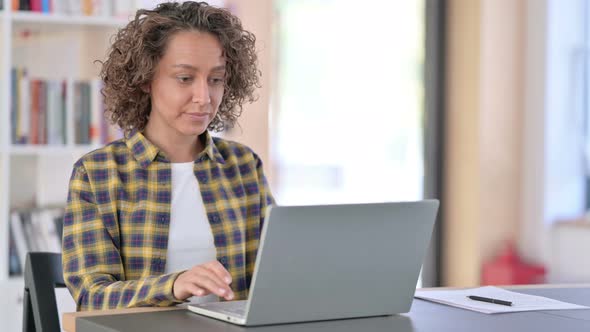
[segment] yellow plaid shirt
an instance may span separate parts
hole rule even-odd
[[[137,131],[127,138],[116,141],[83,157],[75,163],[70,181],[67,207],[64,222],[62,252],[64,280],[77,304],[78,310],[86,310],[146,306],[167,306],[182,302],[175,298],[172,291],[174,281],[180,272],[164,275],[169,232],[171,192],[171,167],[166,155]],[[245,145],[213,137],[206,131],[202,136],[206,147],[194,162],[194,172],[198,181],[206,212],[213,234],[219,262],[231,273],[233,280],[231,287],[237,299],[246,299],[253,271],[260,233],[267,206],[273,202],[263,171],[261,159]]]

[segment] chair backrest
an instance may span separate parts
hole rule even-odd
[[[59,319],[55,293],[55,287],[65,287],[63,276],[61,258],[61,254],[41,252],[31,252],[27,254],[24,275],[23,319],[23,332],[37,332],[60,331]]]

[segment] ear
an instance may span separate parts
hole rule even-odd
[[[148,94],[152,91],[151,90],[150,84],[145,84],[145,85],[141,87],[141,90],[146,93]]]

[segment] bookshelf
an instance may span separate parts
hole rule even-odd
[[[22,11],[18,12],[13,12],[11,15],[11,20],[15,25],[40,26],[51,24],[51,28],[58,29],[66,27],[78,26],[79,27],[116,28],[124,25],[128,21],[125,19],[108,17],[76,16],[61,14],[46,14]]]
[[[10,238],[15,239],[11,218],[15,213],[34,213],[29,211],[49,211],[49,208],[66,206],[67,187],[73,164],[80,156],[101,146],[112,139],[118,138],[117,133],[101,124],[98,130],[102,135],[92,137],[93,129],[79,133],[79,128],[86,124],[92,127],[97,95],[92,93],[99,90],[98,79],[99,67],[93,60],[104,59],[112,35],[128,21],[127,17],[136,9],[139,1],[133,0],[74,1],[64,0],[54,0],[49,3],[92,5],[97,3],[108,4],[109,8],[95,15],[81,13],[79,9],[61,8],[62,13],[14,10],[12,0],[0,0],[1,7],[0,12],[0,287],[8,300],[0,308],[0,321],[9,323],[8,331],[20,330],[22,313],[21,297],[23,282],[21,274],[11,275]],[[29,136],[23,140],[18,140],[13,129],[14,111],[12,105],[19,104],[17,113],[19,128],[25,128]],[[47,126],[33,143],[30,125],[32,116],[45,116],[36,126]],[[86,101],[77,95],[79,86],[86,84],[91,89]],[[33,80],[40,82],[44,94],[32,96]],[[44,106],[23,106],[27,100],[44,100]],[[26,74],[26,80],[15,81],[16,75],[15,67]],[[51,123],[58,128],[58,137],[51,140]],[[86,122],[79,122],[84,106],[89,115]],[[28,87],[32,88],[24,98],[19,93]],[[32,2],[46,3],[44,0],[26,0]],[[35,114],[33,108],[44,109]],[[52,96],[51,86],[56,87]],[[52,243],[53,249],[57,249],[56,243]]]

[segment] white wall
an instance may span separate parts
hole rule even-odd
[[[447,120],[446,127],[445,174],[444,213],[444,285],[455,286],[474,286],[480,283],[481,266],[504,246],[507,241],[517,239],[520,222],[521,192],[522,137],[519,133],[522,127],[523,89],[523,62],[524,0],[452,0],[448,2],[447,35],[446,102]]]
[[[264,164],[265,173],[272,188],[275,185],[270,148],[270,134],[269,136],[271,94],[274,84],[273,72],[275,68],[272,61],[273,47],[273,0],[251,0],[247,1],[235,0],[225,0],[226,5],[241,19],[244,28],[255,34],[256,38],[257,53],[261,72],[261,88],[257,90],[258,100],[254,103],[245,105],[243,112],[238,121],[239,125],[229,132],[224,134],[226,138],[238,141],[251,147],[261,158]]]
[[[561,258],[554,250],[556,237],[552,236],[554,222],[559,220],[576,219],[585,212],[585,183],[583,151],[583,115],[581,105],[582,92],[583,29],[584,0],[528,0],[527,5],[527,35],[525,87],[525,124],[523,133],[525,146],[523,164],[523,207],[519,249],[527,259],[542,263],[549,268],[549,281],[558,282],[569,278],[563,274]]]

